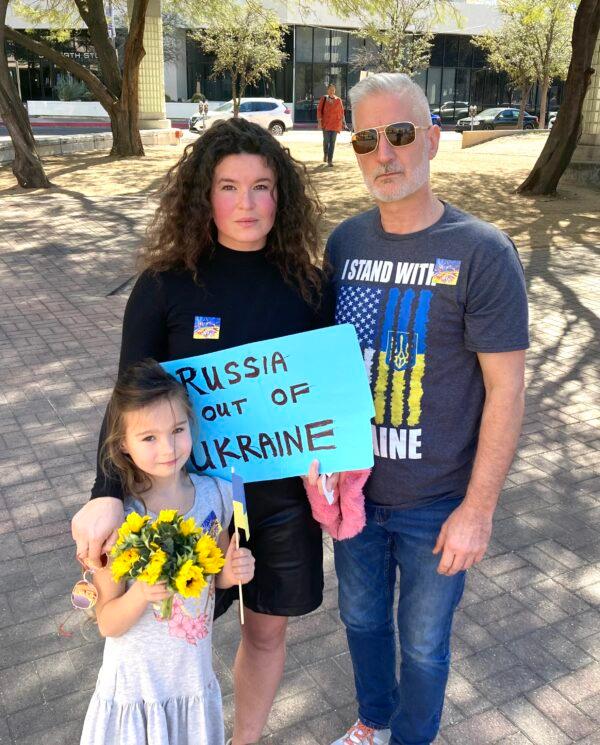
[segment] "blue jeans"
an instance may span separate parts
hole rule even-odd
[[[436,573],[440,555],[431,554],[440,529],[447,516],[460,504],[461,499],[447,499],[416,509],[396,510],[367,504],[367,525],[356,538],[334,542],[335,564],[339,582],[339,603],[341,619],[345,626],[354,671],[359,717],[364,724],[379,729],[390,727],[392,734],[390,743],[394,745],[429,745],[435,738],[439,728],[450,662],[450,638],[453,615],[462,595],[465,579],[465,572],[449,577]],[[400,681],[396,676],[396,646],[394,616],[394,594],[398,567],[400,571],[400,591],[397,620],[401,654]]]
[[[332,162],[337,135],[337,131],[327,130],[323,130],[323,139],[324,157],[328,163]]]

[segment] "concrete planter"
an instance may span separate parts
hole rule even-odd
[[[35,138],[38,154],[42,157],[90,151],[109,151],[112,145],[112,133],[95,133],[93,134],[83,134],[59,136],[40,136]],[[175,129],[167,130],[147,130],[141,131],[143,146],[163,145],[177,145],[180,141],[180,130]],[[0,139],[0,164],[13,162],[14,157],[14,150],[10,138]]]

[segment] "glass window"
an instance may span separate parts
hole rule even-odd
[[[442,84],[441,86],[442,90],[441,101],[442,99],[442,106],[449,104],[453,107],[455,96],[455,76],[456,72],[455,68],[451,67],[443,69]]]
[[[312,64],[302,63],[296,65],[296,79],[295,121],[301,123],[316,120],[316,103],[312,94]]]
[[[319,63],[330,62],[331,55],[330,40],[330,31],[322,28],[314,28],[314,62]]]
[[[356,54],[363,50],[365,43],[364,38],[361,38],[351,33],[349,40],[349,48],[348,57],[351,64],[355,63]]]
[[[471,67],[473,55],[473,47],[471,43],[471,37],[468,36],[460,37],[458,60],[458,66],[463,67]]]
[[[330,82],[334,83],[337,81],[331,79],[332,77],[331,72],[331,68],[329,64],[319,64],[315,63],[313,67],[313,93],[316,104],[318,100],[327,93],[327,87]]]
[[[313,56],[313,29],[309,27],[296,26],[296,44],[295,57],[297,62],[312,62]]]
[[[459,107],[467,106],[470,99],[470,85],[471,69],[462,69],[460,68],[456,70],[455,90],[456,100],[456,106]]]
[[[431,66],[440,66],[443,64],[444,52],[444,35],[435,35],[433,42],[430,63]]]
[[[426,89],[426,84],[427,70],[422,70],[418,72],[413,76],[414,82],[418,84],[425,93]]]
[[[427,76],[427,96],[430,106],[436,107],[440,107],[442,68],[438,67],[430,67]]]
[[[375,53],[379,51],[379,46],[371,39],[366,37],[365,41],[365,45],[368,51],[372,53]]]
[[[293,98],[293,76],[294,64],[292,60],[292,54],[289,59],[285,61],[282,67],[272,73],[272,78],[273,82],[272,93],[273,97],[279,98],[287,102],[292,102]]]
[[[333,64],[340,63],[344,63],[348,61],[348,38],[349,34],[347,32],[337,31],[332,31],[331,38],[331,60]]]
[[[447,36],[445,41],[444,64],[446,67],[450,66],[455,67],[458,63],[459,41],[459,36]]]
[[[340,66],[333,66],[329,67],[328,84],[333,84],[336,88],[336,95],[344,99],[346,94],[345,85],[345,75],[343,75],[343,68]]]
[[[490,70],[486,71],[486,77],[484,97],[484,102],[485,106],[497,106],[498,102],[497,91],[498,88],[499,74]]]
[[[360,78],[360,71],[353,68],[349,66],[347,69],[347,91],[349,92],[353,86],[359,82]],[[347,111],[350,112],[350,101],[348,97],[345,102],[347,107]],[[347,117],[347,122],[350,124],[351,118],[348,112]]]
[[[247,113],[259,110],[255,107],[255,104],[251,102],[245,102],[240,104],[240,108],[239,109],[240,113]]]
[[[482,48],[472,45],[473,51],[472,66],[475,68],[481,68],[485,67],[486,63],[487,54]]]
[[[472,105],[476,105],[480,112],[484,106],[484,95],[486,71],[482,69],[477,70],[473,70],[471,74],[471,94],[469,100]]]

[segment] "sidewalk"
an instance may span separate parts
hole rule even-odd
[[[460,157],[452,151],[437,165],[436,184],[440,195],[468,209],[494,210],[521,248],[531,300],[532,346],[528,361],[528,403],[521,446],[496,515],[494,536],[487,559],[469,573],[468,587],[456,618],[453,641],[453,664],[439,745],[600,744],[600,421],[596,210],[582,202],[581,192],[568,189],[560,200],[519,202],[506,185],[532,164],[531,152],[491,172],[502,151],[491,149]],[[86,499],[94,469],[97,432],[116,367],[121,319],[133,272],[131,259],[152,211],[152,196],[165,161],[156,149],[145,163],[130,161],[116,169],[110,159],[96,155],[51,160],[53,191],[28,194],[12,189],[8,169],[0,169],[0,381],[0,745],[76,745],[101,657],[102,642],[95,636],[58,637],[56,627],[69,613],[68,594],[78,575],[69,529],[70,517]],[[265,741],[273,745],[327,745],[355,719],[351,665],[338,615],[331,546],[325,541],[326,592],[323,608],[291,623],[285,679],[272,712]],[[304,158],[329,209],[327,224],[368,205],[350,154],[340,147],[335,169],[320,169],[318,141],[292,150]],[[229,724],[232,712],[231,668],[239,633],[234,610],[215,624],[216,662]]]

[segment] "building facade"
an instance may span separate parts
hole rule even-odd
[[[288,4],[274,0],[271,5],[288,29],[285,36],[286,61],[273,77],[246,91],[247,96],[270,96],[282,99],[293,107],[294,120],[297,125],[310,125],[316,122],[316,107],[328,84],[335,83],[338,93],[347,105],[347,91],[359,80],[360,72],[353,62],[357,51],[371,43],[353,33],[358,20],[337,18],[324,10],[310,16],[289,9]],[[499,26],[500,18],[494,2],[456,2],[458,14],[435,26],[434,41],[429,66],[414,77],[426,93],[431,109],[439,113],[446,124],[465,114],[469,103],[481,110],[488,107],[519,103],[520,91],[511,89],[505,74],[493,72],[486,64],[485,54],[473,42],[474,36]],[[231,82],[227,79],[212,80],[212,60],[189,30],[179,27],[165,38],[165,90],[169,101],[188,101],[200,92],[210,101],[225,101],[231,99]],[[7,52],[23,100],[60,98],[64,86],[70,82],[69,76],[49,62],[9,43]],[[97,59],[85,29],[72,31],[71,39],[60,44],[52,42],[63,54],[73,57],[97,73]],[[562,85],[552,86],[549,96],[550,111],[559,105]],[[528,104],[529,111],[538,110],[538,91],[533,89]],[[117,48],[122,45],[125,31],[117,31]],[[19,29],[19,18],[9,18],[9,23]],[[47,32],[37,28],[34,33],[44,36]]]

